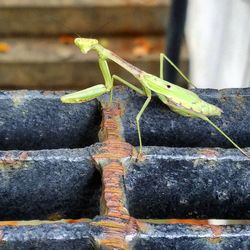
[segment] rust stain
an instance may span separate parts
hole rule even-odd
[[[98,168],[102,174],[102,180],[101,211],[101,215],[107,217],[101,221],[91,223],[104,228],[104,235],[96,240],[99,245],[115,249],[128,249],[128,244],[126,240],[126,236],[131,235],[133,237],[141,230],[146,230],[145,223],[142,223],[130,216],[126,206],[126,199],[124,191],[124,187],[123,178],[127,167],[123,165],[123,159],[129,157],[135,157],[136,159],[137,154],[134,148],[130,144],[125,142],[122,135],[122,130],[120,117],[123,112],[120,103],[113,103],[112,108],[108,104],[104,104],[103,113],[103,118],[99,134],[99,138],[102,143],[101,147],[96,154],[92,156]]]
[[[22,151],[24,152],[20,153],[19,158],[22,162],[23,161],[27,160],[28,156],[28,152],[26,151]]]
[[[223,231],[223,227],[216,225],[210,225],[210,227],[213,233],[214,237],[220,237]]]
[[[129,144],[125,142],[119,142],[114,139],[108,139],[104,144],[99,154],[93,156],[93,159],[97,162],[107,159],[108,160],[118,160],[122,158],[129,157],[136,157],[136,152],[134,148]]]
[[[28,155],[28,153],[24,151],[19,156],[17,161],[11,153],[6,153],[2,159],[0,161],[0,168],[5,169],[15,169],[23,167],[26,167],[25,160],[27,159]]]
[[[215,244],[220,243],[222,239],[221,240],[221,235],[223,231],[223,227],[221,226],[215,225],[211,225],[209,222],[209,220],[189,219],[169,219],[165,221],[167,222],[165,223],[172,224],[184,224],[193,225],[195,229],[198,229],[206,227],[206,228],[210,228],[213,234],[213,236],[207,240],[210,241],[208,242]]]
[[[0,227],[9,226],[18,226],[18,221],[0,221]]]
[[[121,160],[126,157],[130,157],[134,154],[134,150],[132,146],[124,141],[122,136],[122,132],[120,118],[122,114],[122,110],[120,104],[116,103],[111,107],[107,105],[103,109],[103,119],[101,125],[101,129],[99,135],[100,138],[103,143],[102,147],[99,149],[98,153],[93,156],[93,158],[100,167],[102,174],[102,182],[101,211],[101,215],[114,217],[118,218],[129,219],[129,215],[126,206],[125,197],[123,187],[123,176],[125,171],[125,167],[122,163]]]
[[[85,218],[87,219],[83,218],[81,219],[67,219],[66,218],[65,223],[72,224],[80,223],[84,222],[87,223],[85,222],[90,222],[90,219]]]
[[[105,159],[110,160],[120,160],[126,157],[136,157],[136,153],[134,148],[130,144],[125,142],[122,136],[122,131],[120,117],[123,112],[121,107],[119,103],[112,107],[107,107],[103,109],[103,118],[100,131],[99,136],[100,141],[103,142],[103,147],[101,148],[99,153],[93,156],[94,160],[98,162]]]
[[[10,226],[11,227],[28,226],[35,226],[43,224],[68,224],[83,223],[89,223],[91,220],[87,218],[83,218],[79,219],[63,219],[51,221],[52,220],[36,220],[18,221],[0,221],[0,227]]]
[[[207,157],[218,157],[219,154],[216,150],[208,148],[204,148],[200,150],[199,149],[199,153]]]
[[[196,225],[205,226],[209,225],[209,221],[207,220],[190,219],[189,219],[168,219],[166,220],[167,224],[181,224]]]
[[[92,222],[91,224],[98,226],[103,227],[104,231],[104,235],[101,239],[97,239],[98,244],[99,244],[108,248],[117,249],[122,249],[126,250],[130,248],[127,242],[125,241],[125,237],[129,235],[134,236],[139,233],[139,232],[148,230],[148,228],[146,224],[139,221],[132,217],[130,217],[130,218],[126,220],[118,219],[118,218],[110,220],[104,220],[96,222]]]
[[[16,164],[17,161],[14,160],[12,155],[10,153],[6,153],[3,158],[3,160],[1,160],[1,163],[6,164]]]
[[[109,216],[127,219],[129,219],[129,215],[127,210],[125,206],[125,200],[124,191],[122,185],[122,178],[124,174],[124,168],[121,163],[113,162],[111,162],[111,163],[103,167],[102,183],[103,183],[102,201],[100,202],[102,203],[104,208],[102,212],[104,216]]]
[[[217,244],[221,242],[222,240],[221,235],[223,232],[223,227],[216,225],[211,225],[209,226],[213,234],[213,237],[209,238],[209,242],[211,242],[213,244]]]
[[[116,140],[119,142],[124,142],[124,140],[122,137],[121,125],[119,119],[120,121],[120,117],[122,114],[122,110],[120,104],[115,104],[115,106],[104,108],[103,109],[103,117],[101,125],[101,129],[99,135],[100,138],[99,138],[101,142],[109,140]]]
[[[173,224],[188,224],[194,226],[195,229],[198,230],[205,227],[206,228],[210,228],[213,234],[213,236],[209,238],[208,239],[209,242],[213,244],[216,244],[221,242],[221,235],[223,231],[223,227],[221,226],[215,225],[211,225],[209,222],[209,220],[205,220],[189,219],[171,219],[166,221],[168,222],[166,223]]]

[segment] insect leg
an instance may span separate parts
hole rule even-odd
[[[160,78],[163,79],[164,69],[164,63],[163,65],[164,59],[167,60],[168,64],[169,62],[171,66],[174,67],[174,68],[183,78],[187,83],[196,88],[196,87],[186,75],[185,77],[185,74],[169,59],[171,58],[168,58],[165,54],[161,53],[160,56]]]
[[[105,85],[101,84],[96,85],[86,89],[73,93],[65,95],[61,97],[61,101],[64,103],[80,103],[88,101],[93,99],[105,93],[110,92],[111,92],[110,97],[110,103],[112,100],[112,94],[113,82],[109,69],[108,65],[106,60],[102,58],[99,58],[99,65],[104,79]]]
[[[83,90],[68,94],[65,95],[60,98],[63,103],[82,103],[94,99],[99,96],[108,92],[105,85],[101,84],[99,84],[94,86],[93,86]]]
[[[139,94],[144,95],[146,95],[146,93],[141,89],[135,86],[127,81],[116,75],[113,75],[112,78],[116,80],[121,82],[122,83],[135,91]]]
[[[99,58],[99,66],[101,70],[104,79],[105,85],[101,84],[96,85],[86,89],[73,93],[65,95],[61,97],[61,101],[64,103],[79,103],[88,101],[93,99],[105,93],[110,92],[111,92],[110,97],[110,102],[112,102],[112,96],[113,82],[108,65],[106,60],[102,58]]]
[[[201,117],[201,118],[206,121],[208,122],[220,133],[229,141],[244,155],[249,159],[250,159],[250,155],[245,151],[238,145],[223,131],[208,118],[204,116]]]
[[[102,58],[99,58],[99,66],[103,76],[105,84],[107,91],[108,92],[110,92],[110,103],[112,102],[112,98],[113,90],[112,92],[113,86],[113,82],[109,68],[108,64],[106,59]]]
[[[139,141],[139,154],[141,154],[142,148],[142,141],[140,127],[140,120],[141,116],[148,105],[151,99],[151,92],[152,91],[144,89],[146,90],[146,92],[147,98],[141,109],[137,115],[136,117],[136,121],[138,133]]]

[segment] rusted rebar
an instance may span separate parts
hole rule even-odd
[[[97,240],[98,244],[106,247],[118,249],[128,249],[129,243],[126,239],[133,239],[140,230],[145,230],[146,228],[145,224],[136,220],[136,219],[130,216],[127,207],[123,179],[126,170],[125,159],[127,158],[136,159],[137,154],[134,148],[129,144],[124,141],[122,134],[122,127],[120,119],[122,112],[122,108],[119,103],[115,103],[112,105],[108,103],[103,103],[103,118],[99,135],[100,140],[102,144],[97,153],[92,156],[102,175],[102,182],[101,211],[101,215],[104,216],[102,220],[93,223],[104,228],[104,234],[102,238]]]

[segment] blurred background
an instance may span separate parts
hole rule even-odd
[[[98,38],[101,44],[138,67],[152,74],[159,75],[159,53],[164,52],[174,60],[185,74],[189,75],[197,87],[213,88],[245,87],[250,86],[250,55],[250,0],[211,0],[207,1],[197,0],[111,0],[107,1],[95,0],[49,0],[45,1],[33,0],[0,0],[0,89],[48,89],[52,90],[71,89],[81,89],[103,82],[98,66],[96,53],[90,53],[86,55],[81,54],[78,48],[74,46],[73,41],[77,35],[85,37]],[[182,86],[187,86],[183,79],[167,64],[165,64],[165,75],[167,80]],[[110,63],[111,71],[132,82],[133,78],[117,65]],[[185,29],[186,39],[183,40]]]

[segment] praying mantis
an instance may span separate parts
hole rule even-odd
[[[139,155],[142,151],[142,140],[140,128],[140,119],[144,111],[151,101],[152,96],[152,92],[154,92],[162,102],[168,106],[172,111],[180,115],[190,117],[202,119],[210,124],[239,150],[244,155],[250,159],[250,156],[241,148],[224,132],[207,117],[210,116],[220,116],[223,111],[215,105],[208,103],[203,100],[196,94],[190,90],[181,87],[167,81],[163,80],[163,65],[164,59],[168,61],[190,85],[192,83],[164,53],[160,54],[160,77],[155,76],[144,71],[138,68],[121,58],[113,52],[100,45],[97,39],[83,38],[76,38],[74,41],[75,45],[80,49],[83,54],[87,53],[91,50],[97,52],[99,59],[99,66],[104,79],[104,84],[99,84],[80,91],[65,95],[60,98],[63,103],[82,103],[96,98],[106,93],[110,92],[110,102],[112,102],[112,91],[115,80],[125,85],[141,95],[146,96],[146,100],[140,110],[136,117],[136,123],[139,141]],[[108,60],[115,62],[131,74],[138,80],[142,87],[140,88],[116,75],[111,75],[108,64]]]

